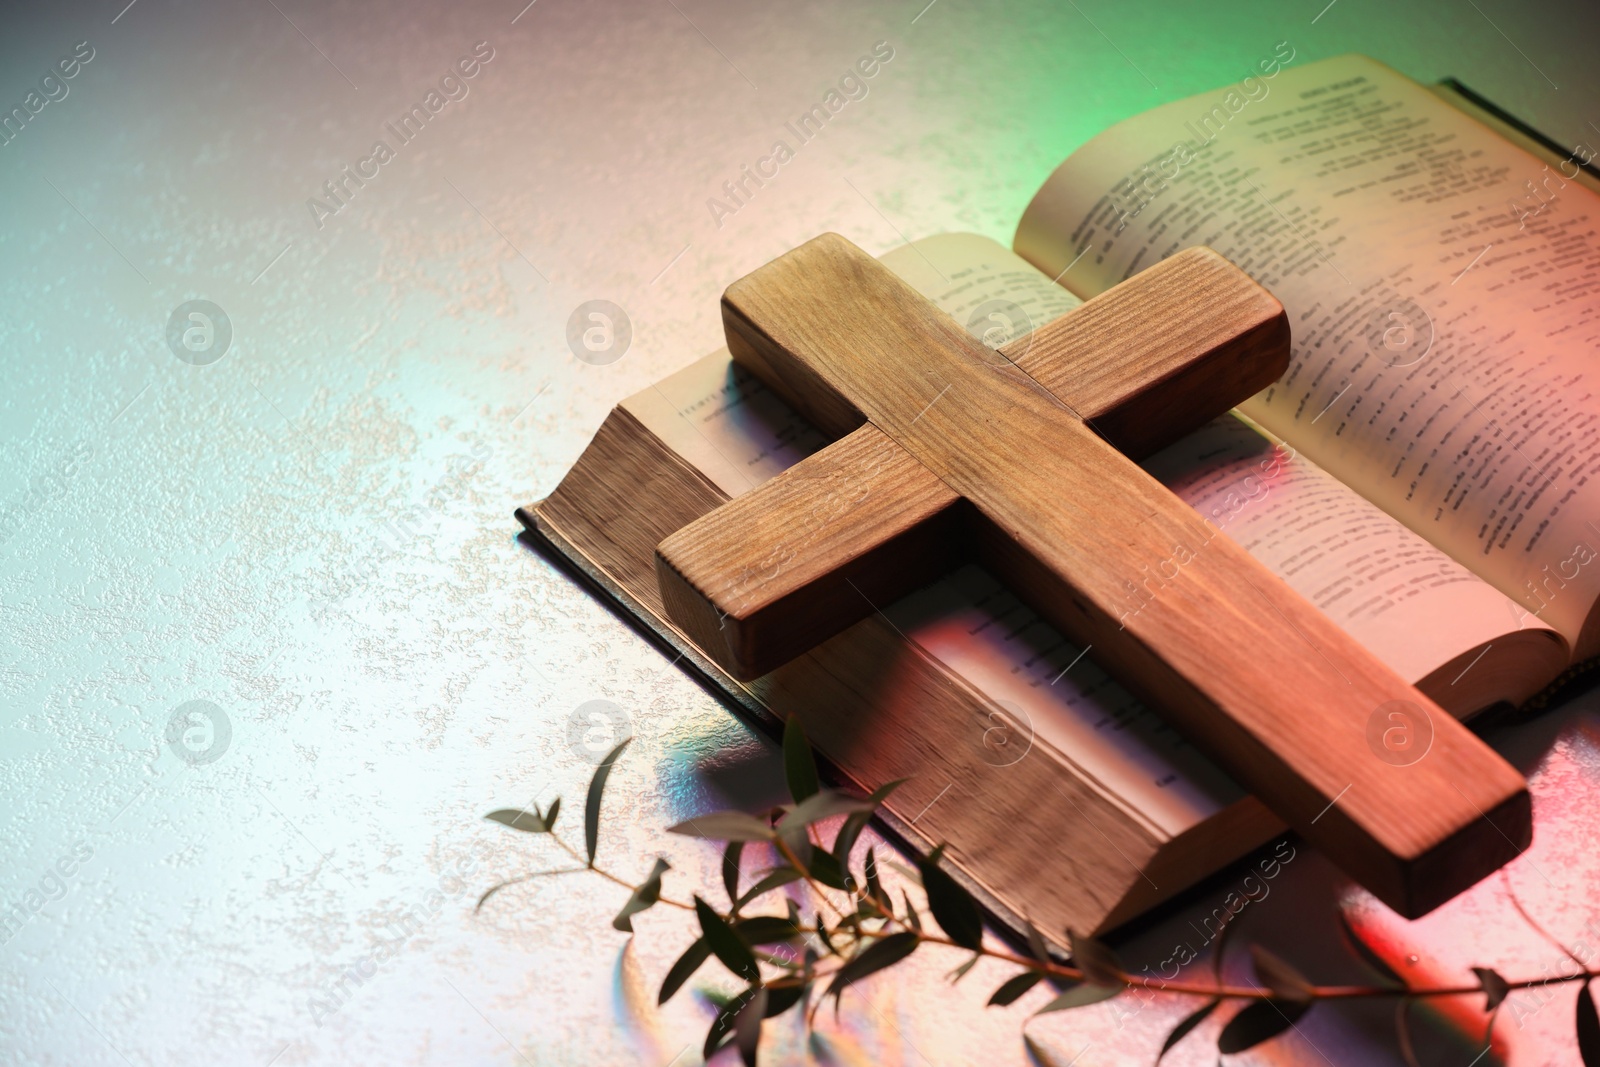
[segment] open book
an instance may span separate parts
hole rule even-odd
[[[1600,397],[1586,381],[1584,359],[1600,342],[1600,197],[1558,159],[1367,58],[1342,56],[1157,109],[1116,126],[1071,155],[1026,210],[1012,251],[975,234],[930,237],[887,253],[884,262],[987,344],[996,347],[1183,247],[1208,243],[1274,291],[1292,316],[1294,359],[1282,381],[1143,463],[1145,468],[1403,676],[1457,716],[1526,703],[1599,645]],[[668,534],[812,453],[827,441],[720,350],[618,404],[560,487],[517,517],[725,696],[767,722],[795,713],[839,772],[867,790],[893,778],[912,778],[886,805],[892,828],[916,848],[944,841],[957,872],[1002,919],[1026,915],[1044,931],[1102,930],[1122,923],[1281,833],[1283,825],[1083,654],[977,566],[962,567],[754,683],[727,676],[667,621],[656,582],[653,549]]]

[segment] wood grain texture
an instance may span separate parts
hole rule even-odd
[[[1420,915],[1489,873],[1527,846],[1532,817],[1524,781],[1508,764],[1074,416],[1063,399],[982,345],[874,260],[835,234],[809,242],[730,286],[722,303],[730,351],[773,389],[837,434],[869,421],[971,505],[977,558],[1069,637],[1096,650],[1096,658],[1363,885],[1404,915]],[[1395,766],[1366,740],[1369,720],[1397,700],[1431,723],[1432,751],[1411,765]],[[1248,306],[1239,334],[1260,329],[1258,304]],[[1210,313],[1202,295],[1187,313],[1195,321]],[[1105,319],[1127,329],[1132,321],[1120,312]]]
[[[970,881],[978,894],[1018,928],[1024,916],[1065,949],[1064,929],[1104,932],[1133,918],[1282,833],[1285,827],[1254,797],[1244,797],[1181,833],[1167,833],[1039,738],[1022,761],[998,761],[985,736],[999,724],[1015,738],[1029,729],[905,638],[876,613],[749,685],[720,674],[718,685],[740,702],[785,718],[799,715],[814,746],[863,793],[899,777],[911,780],[885,803],[898,831],[923,852],[945,841],[947,861]],[[618,407],[550,498],[518,511],[518,519],[574,552],[618,587],[657,631],[676,634],[688,647],[705,652],[666,615],[656,580],[655,547],[672,529],[714,512],[729,498]]]
[[[1289,365],[1289,325],[1283,307],[1268,292],[1210,248],[1194,247],[1180,252],[1082,304],[1077,309],[1001,347],[999,351],[1067,405],[1120,452],[1137,461],[1175,441],[1274,382]]]
[[[664,540],[657,561],[661,589],[671,615],[725,669],[741,680],[757,678],[966,559],[968,542],[959,495],[868,422],[854,403],[813,377],[811,366],[793,365],[789,399],[809,403],[810,416],[838,428],[857,426],[838,441],[745,497]],[[1275,380],[1288,365],[1288,327],[1281,304],[1211,249],[1189,248],[998,351],[1038,381],[1126,455],[1141,456],[1157,450]]]
[[[957,566],[968,555],[961,497],[870,423],[663,540],[656,554],[659,583],[669,614],[693,640],[742,681],[768,673],[890,602],[927,583],[929,576]]]
[[[661,591],[672,617],[735,678],[757,678],[966,559],[967,538],[957,495],[869,422],[735,503],[666,538],[657,554]],[[1189,248],[999,350],[1133,459],[1160,449],[1278,379],[1288,365],[1288,321],[1272,296],[1209,248]],[[822,417],[846,427],[863,418],[852,402]],[[832,405],[813,403],[813,410],[832,410]]]

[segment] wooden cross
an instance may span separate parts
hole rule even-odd
[[[1505,761],[1137,466],[1133,460],[1184,434],[1272,382],[1288,367],[1290,325],[1280,303],[1209,248],[1181,252],[1077,308],[1025,340],[991,351],[862,250],[832,233],[813,240],[734,283],[722,297],[725,329],[732,356],[836,442],[667,538],[657,549],[657,568],[667,613],[698,646],[738,678],[759,677],[960,563],[974,558],[1165,716],[1247,788],[1375,895],[1406,916],[1424,913],[1514,857],[1531,840],[1531,809],[1523,778]],[[1432,722],[1432,747],[1415,763],[1397,765],[1371,746],[1367,727],[1399,700]]]

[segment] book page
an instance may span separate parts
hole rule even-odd
[[[959,233],[930,236],[898,247],[879,257],[881,261],[920,293],[931,300],[990,348],[996,348],[1041,326],[1078,306],[1082,301],[1025,260],[994,240],[973,234]]]
[[[731,498],[759,485],[827,444],[828,439],[733,360],[725,347],[622,402],[622,406]]]
[[[1229,413],[1145,460],[1140,465],[1393,669],[1460,717],[1501,700],[1520,704],[1554,676],[1567,659],[1567,648],[1560,636],[1461,565],[1294,450],[1272,440],[1242,417]],[[1482,661],[1498,647],[1500,656],[1520,656],[1522,665]]]
[[[1186,246],[1209,244],[1274,292],[1289,312],[1295,339],[1291,367],[1278,383],[1240,405],[1241,411],[1515,600],[1520,610],[1555,627],[1582,658],[1600,650],[1600,628],[1591,622],[1600,588],[1600,399],[1591,363],[1600,340],[1600,198],[1388,68],[1365,57],[1346,56],[1255,78],[1218,92],[1168,104],[1114,127],[1072,154],[1031,203],[1015,238],[1018,253],[1083,297],[1093,295]]]

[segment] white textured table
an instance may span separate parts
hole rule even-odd
[[[1423,80],[1454,74],[1562,137],[1585,137],[1600,108],[1585,16],[1496,0],[1421,6],[1242,3],[1163,13],[1163,3],[982,6],[966,0],[767,7],[689,0],[438,4],[114,1],[0,14],[0,107],[13,108],[81,41],[75,73],[0,149],[4,388],[0,388],[0,897],[10,908],[0,955],[0,1062],[75,1064],[692,1064],[711,1010],[687,993],[658,1011],[653,992],[691,927],[659,909],[639,919],[636,943],[609,928],[622,895],[574,875],[509,890],[476,917],[471,902],[492,882],[551,862],[540,843],[481,820],[487,810],[565,795],[574,830],[594,737],[570,727],[584,701],[614,701],[637,740],[612,779],[603,849],[624,868],[670,853],[679,887],[716,881],[717,855],[662,828],[709,807],[776,796],[778,768],[767,745],[515,536],[511,508],[550,491],[614,401],[718,345],[717,294],[732,279],[825,228],[876,251],[941,230],[977,230],[1006,241],[1029,195],[1067,152],[1109,123],[1158,102],[1233,81],[1283,39],[1304,59],[1364,50]],[[942,977],[959,959],[929,957],[852,993],[810,1046],[820,1063],[1023,1063],[1023,1010],[981,1007],[1002,972],[983,966],[952,990]],[[1593,699],[1502,740],[1536,775],[1539,844],[1512,873],[1520,896],[1566,937],[1584,930],[1600,765]],[[1535,973],[1555,951],[1520,924],[1493,883],[1407,931],[1424,963],[1498,962]],[[1057,1064],[1149,1062],[1185,1005],[1174,1000],[1132,1015],[1109,1004],[1036,1022],[1029,1030]],[[828,127],[736,212],[715,214],[705,204],[880,40],[894,56]],[[1309,854],[1250,913],[1249,936],[1304,954],[1339,883]],[[1272,1053],[1281,1062],[1371,1063],[1393,1054],[1384,1011],[1317,1011]],[[1535,1064],[1570,1056],[1571,991],[1501,1030],[1511,1062]],[[628,351],[605,366],[572,358],[567,318],[590,299],[615,301],[633,324]],[[1125,946],[1135,964],[1161,962],[1231,887],[1226,878]],[[168,317],[192,299],[224,309],[232,336],[183,315],[169,346]],[[807,1038],[786,1018],[768,1046],[773,1062],[805,1062]],[[407,140],[387,132],[416,103],[427,121]],[[481,41],[472,76],[431,88]],[[1327,981],[1362,978],[1330,945]],[[1467,1063],[1477,1051],[1465,1035],[1436,1061]],[[1212,1062],[1202,1040],[1167,1062]]]

